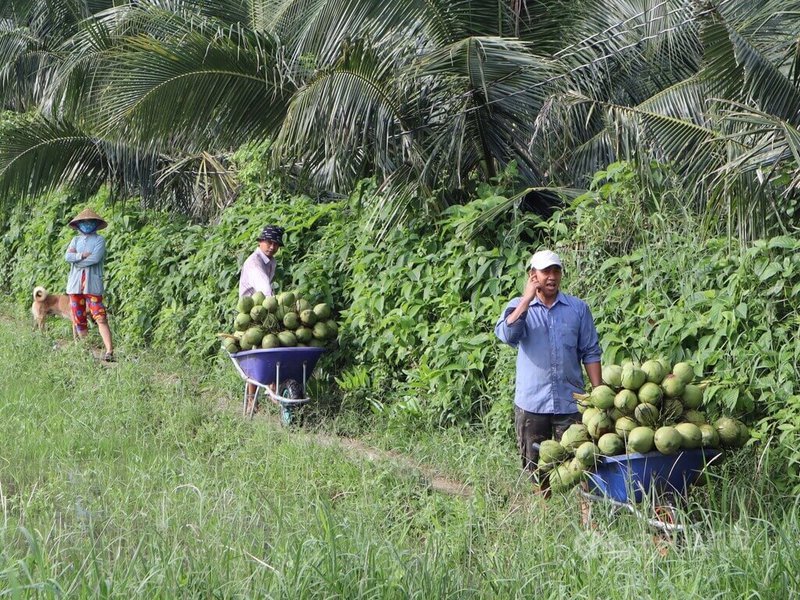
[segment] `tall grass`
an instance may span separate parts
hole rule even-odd
[[[636,518],[595,513],[597,528],[584,528],[579,524],[577,498],[571,494],[540,503],[529,496],[503,441],[475,440],[468,433],[396,442],[395,447],[433,459],[455,471],[461,462],[475,494],[469,499],[434,493],[423,478],[394,462],[363,460],[333,445],[316,443],[313,435],[285,430],[262,418],[247,423],[237,416],[239,383],[228,364],[190,371],[176,358],[150,355],[126,356],[113,368],[102,367],[81,347],[70,344],[54,350],[53,339],[30,333],[25,317],[7,312],[0,327],[0,595],[16,598],[189,598],[275,597],[280,598],[641,598],[790,597],[800,589],[800,524],[795,503],[778,507],[754,500],[746,489],[719,482],[704,492],[700,526],[663,556],[648,529]]]

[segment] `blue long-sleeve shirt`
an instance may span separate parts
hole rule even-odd
[[[503,342],[517,348],[515,404],[530,413],[565,414],[578,412],[572,393],[584,393],[583,364],[600,363],[601,353],[596,329],[588,304],[577,298],[560,292],[550,309],[537,298],[531,302],[526,313],[510,326],[506,322],[506,318],[520,303],[521,297],[511,300],[495,327],[496,336]]]
[[[105,238],[97,234],[81,234],[71,239],[65,254],[65,259],[70,265],[66,294],[84,294],[103,295],[104,291],[103,276],[103,266],[106,250]],[[85,287],[81,289],[81,279],[85,272]],[[81,255],[85,252],[91,253],[85,259]]]

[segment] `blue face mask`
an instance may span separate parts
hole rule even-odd
[[[84,234],[89,234],[93,233],[97,230],[98,224],[95,220],[88,220],[84,221],[79,221],[77,224],[78,229]]]

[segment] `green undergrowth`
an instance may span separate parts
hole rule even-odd
[[[368,231],[365,204],[375,200],[375,192],[366,181],[349,198],[327,203],[285,193],[272,183],[246,181],[239,199],[213,223],[199,226],[163,213],[141,210],[131,203],[111,203],[104,191],[88,202],[109,219],[108,298],[113,333],[126,347],[182,356],[196,368],[208,369],[219,360],[218,332],[231,330],[240,264],[254,246],[253,238],[267,220],[286,225],[286,246],[278,253],[278,285],[333,304],[340,327],[339,348],[323,356],[314,395],[325,400],[313,416],[326,424],[334,415],[342,432],[370,430],[373,420],[399,431],[437,431],[442,426],[455,427],[450,436],[473,435],[476,427],[489,436],[510,437],[516,351],[496,341],[492,327],[508,300],[521,292],[524,260],[539,243],[558,249],[566,264],[562,289],[587,301],[597,322],[604,362],[660,357],[692,363],[697,380],[707,382],[704,409],[710,421],[725,413],[745,420],[753,429],[752,453],[761,455],[760,472],[784,494],[800,491],[800,240],[788,235],[744,244],[707,232],[679,199],[680,187],[669,182],[658,190],[643,184],[629,164],[615,164],[597,175],[592,190],[545,221],[511,210],[501,188],[481,185],[473,202],[448,209],[436,222],[422,218],[390,231],[380,242]],[[86,201],[64,194],[38,199],[36,212],[20,207],[5,219],[0,255],[0,283],[20,308],[30,303],[30,289],[37,283],[61,290],[67,273],[62,254],[71,232],[63,223]]]
[[[201,369],[164,355],[120,347],[120,362],[110,368],[95,361],[86,348],[66,340],[55,322],[49,337],[31,333],[26,314],[4,309],[0,323],[0,594],[15,598],[189,598],[273,597],[278,598],[632,598],[785,597],[798,589],[800,522],[792,503],[768,503],[747,484],[731,485],[719,480],[696,497],[707,505],[699,514],[701,527],[663,554],[640,519],[595,512],[595,529],[580,526],[576,495],[557,496],[545,503],[531,497],[528,486],[519,479],[509,441],[469,432],[416,433],[390,428],[362,429],[363,439],[395,451],[397,457],[371,459],[315,437],[320,431],[334,432],[338,424],[318,420],[314,429],[288,430],[261,416],[250,422],[238,417],[240,382],[223,362]],[[435,492],[421,470],[408,467],[408,463],[428,464],[450,476],[464,475],[473,490],[471,498]]]

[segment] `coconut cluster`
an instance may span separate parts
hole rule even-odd
[[[569,426],[560,441],[548,440],[540,445],[539,470],[548,472],[551,488],[566,489],[578,483],[586,470],[595,466],[597,457],[656,451],[668,455],[687,449],[729,447],[741,447],[751,436],[744,422],[728,417],[721,417],[711,424],[702,411],[704,385],[695,383],[695,372],[688,362],[680,362],[673,366],[663,359],[653,359],[640,364],[629,361],[623,365],[607,365],[602,368],[603,385],[595,387],[590,394],[575,394],[583,422]]]
[[[234,332],[230,334],[221,334],[223,348],[229,353],[260,348],[299,347],[323,347],[336,344],[338,334],[338,325],[332,317],[331,307],[325,303],[312,304],[295,292],[287,291],[274,296],[266,296],[261,292],[239,298],[237,305],[237,314],[234,320]]]

